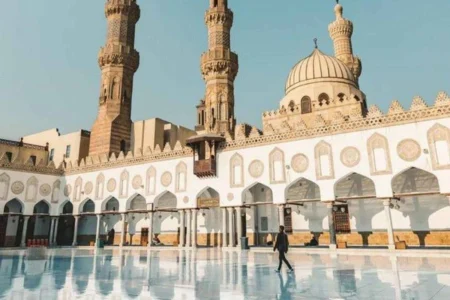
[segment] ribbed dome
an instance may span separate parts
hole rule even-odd
[[[351,70],[342,62],[338,59],[334,57],[326,55],[316,48],[311,55],[302,60],[294,66],[289,75],[286,85],[286,94],[298,87],[318,82],[340,82],[350,84],[357,87],[357,84],[354,76]]]

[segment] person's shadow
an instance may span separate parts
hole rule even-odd
[[[295,277],[294,273],[288,275],[288,278],[285,284],[284,280],[280,272],[278,275],[280,282],[280,293],[279,297],[276,297],[277,300],[285,300],[292,299],[291,290],[296,288],[295,287]]]

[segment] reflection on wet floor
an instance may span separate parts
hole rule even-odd
[[[188,250],[168,249],[155,250],[121,249],[96,250],[82,249],[56,249],[38,253],[19,251],[0,251],[0,299],[65,299],[102,297],[116,299],[269,299],[450,299],[450,258],[442,257],[412,257],[316,254],[292,253],[288,256],[295,268],[295,275],[289,275],[283,270],[280,275],[275,273],[278,257],[272,253],[241,252],[233,250],[207,249]]]

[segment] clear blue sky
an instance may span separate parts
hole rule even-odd
[[[4,0],[0,10],[0,92],[1,116],[0,137],[12,139],[42,130],[57,127],[63,133],[90,128],[96,116],[100,82],[100,71],[97,64],[97,52],[105,42],[106,28],[103,0]],[[450,91],[450,17],[450,0],[421,1],[417,0],[342,0],[345,16],[355,23],[353,42],[355,53],[363,60],[363,73],[360,84],[368,99],[368,104],[376,104],[385,112],[393,99],[398,99],[408,109],[413,96],[420,95],[431,104],[440,90]],[[230,0],[230,5],[236,15],[232,35],[232,48],[240,57],[240,71],[236,80],[235,98],[238,122],[245,122],[261,127],[261,113],[276,108],[284,93],[285,81],[292,66],[312,51],[314,37],[318,37],[321,50],[329,54],[334,53],[327,29],[329,23],[334,19],[334,0]],[[199,69],[199,56],[207,47],[207,35],[203,19],[209,0],[138,0],[142,13],[137,29],[136,46],[141,55],[141,64],[135,78],[132,119],[137,120],[159,117],[184,126],[193,127],[195,120],[195,106],[204,95],[204,86]]]

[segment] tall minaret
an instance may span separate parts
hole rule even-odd
[[[201,61],[201,69],[203,77],[206,83],[206,88],[205,99],[198,108],[203,110],[199,116],[199,128],[204,128],[204,131],[212,133],[221,134],[229,133],[233,136],[236,122],[234,111],[234,81],[238,71],[238,57],[235,53],[231,51],[230,40],[230,33],[233,22],[233,13],[228,7],[228,0],[210,0],[210,6],[205,15],[205,22],[208,28],[208,35],[209,47],[208,51],[202,54]]]
[[[341,4],[339,4],[339,0],[336,0],[337,4],[334,10],[335,10],[336,20],[329,25],[329,34],[332,39],[334,44],[335,56],[349,67],[352,71],[355,76],[356,80],[358,80],[361,74],[362,70],[362,66],[361,61],[358,57],[353,55],[352,43],[351,39],[353,32],[353,23],[349,20],[343,18],[343,8]]]
[[[127,152],[130,148],[131,130],[132,125],[131,114],[133,83],[133,77],[139,66],[139,53],[134,49],[135,37],[135,28],[140,16],[140,9],[135,0],[107,0],[105,7],[105,14],[108,21],[108,29],[105,47],[101,47],[98,57],[98,62],[102,72],[98,114],[91,131],[89,155],[109,154],[113,153],[117,154],[121,151]]]

